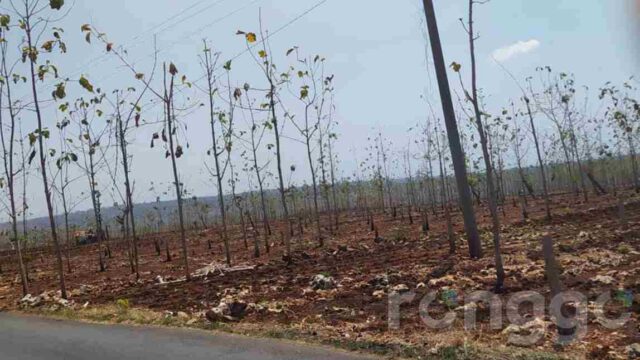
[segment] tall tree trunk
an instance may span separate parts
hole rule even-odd
[[[313,209],[314,221],[316,228],[316,235],[319,247],[324,246],[324,242],[323,237],[321,231],[320,218],[318,206],[318,195],[316,175],[312,157],[309,131],[308,130],[305,136],[306,142],[306,147],[307,157],[310,169],[312,180],[313,205]]]
[[[496,291],[502,290],[504,283],[504,277],[505,277],[501,253],[500,236],[500,223],[497,206],[497,195],[495,185],[494,171],[488,147],[488,143],[482,120],[477,93],[477,78],[475,52],[475,40],[473,22],[473,8],[474,0],[469,0],[469,9],[468,28],[472,74],[471,81],[472,91],[470,99],[473,105],[475,116],[475,121],[479,134],[487,176],[488,200],[489,208],[492,219],[492,226],[496,272]]]
[[[473,259],[482,257],[482,250],[467,177],[467,172],[465,162],[465,157],[461,146],[448,80],[436,19],[433,0],[423,0],[429,35],[439,87],[443,110],[457,186],[460,206],[461,206],[470,255]]]
[[[543,188],[545,203],[546,219],[549,220],[551,219],[550,201],[546,175],[545,172],[544,163],[541,154],[540,146],[535,125],[529,99],[525,94],[524,99],[526,105],[530,123],[530,125],[534,141],[540,174]]]
[[[131,227],[133,254],[136,279],[140,278],[139,269],[139,255],[137,234],[135,222],[134,205],[132,198],[132,187],[130,179],[130,170],[128,158],[128,154],[126,136],[122,116],[120,112],[120,106],[119,98],[118,96],[117,109],[117,118],[116,118],[118,129],[118,137],[122,158],[122,162],[125,184],[126,209],[129,214],[129,219]],[[158,255],[161,253],[156,243],[156,250]]]
[[[213,87],[214,79],[211,52],[207,47],[205,42],[205,53],[204,58],[208,83],[208,89],[209,111],[212,141],[212,151],[215,163],[218,199],[219,210],[221,215],[222,227],[222,233],[225,251],[226,265],[231,266],[231,256],[228,236],[226,212],[223,189],[222,185],[223,181],[223,175],[219,158],[222,152],[218,152],[217,136],[215,128],[215,120],[214,99],[213,101],[214,91]]]
[[[2,143],[4,167],[8,191],[9,191],[10,212],[12,241],[15,245],[18,262],[23,295],[26,296],[29,292],[28,281],[21,246],[21,240],[18,234],[18,222],[15,195],[15,184],[14,155],[15,133],[16,125],[14,108],[13,107],[10,86],[10,81],[5,81],[7,89],[7,96],[10,119],[10,129],[8,149],[5,140],[5,131],[2,114],[0,110],[0,134]],[[1,45],[2,49],[2,74],[5,79],[9,79],[9,75],[6,65],[6,42]],[[2,87],[0,84],[0,108],[2,108],[2,95],[1,91]],[[26,167],[21,170],[26,171]]]
[[[56,227],[52,199],[46,166],[46,157],[44,145],[43,124],[38,95],[36,81],[35,63],[36,59],[28,56],[30,71],[31,89],[37,121],[37,131],[38,149],[42,179],[43,183],[45,198],[47,206],[48,216],[52,239],[57,262],[57,269],[59,280],[59,284],[62,298],[67,300],[67,295],[64,274],[62,255]],[[25,31],[27,39],[27,44],[30,50],[34,48],[32,39],[31,18],[31,11],[27,2],[26,4]]]
[[[165,93],[166,119],[169,142],[169,149],[177,201],[180,231],[183,260],[185,268],[185,276],[187,281],[190,281],[191,277],[189,268],[188,255],[184,222],[182,191],[182,187],[179,179],[174,144],[174,127],[175,115],[173,105],[174,76],[172,73],[169,87],[169,91],[167,95],[166,74],[166,63],[164,67],[165,79]]]
[[[268,74],[268,79],[270,87],[269,100],[270,101],[269,105],[271,112],[276,144],[276,151],[277,169],[279,185],[280,198],[284,214],[284,216],[287,226],[287,230],[285,233],[285,239],[286,255],[291,256],[291,246],[290,241],[292,230],[292,226],[289,214],[286,198],[282,168],[281,149],[279,127],[276,114],[275,105],[276,88],[272,77]],[[268,73],[272,70],[268,69]]]

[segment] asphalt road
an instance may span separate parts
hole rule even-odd
[[[193,330],[135,327],[112,325],[89,324],[2,313],[0,313],[0,360],[124,360],[135,359],[139,360],[184,359],[194,360],[207,359],[249,360],[258,359],[325,359],[348,360],[367,359],[367,357],[350,354],[329,348],[308,346],[296,343]]]

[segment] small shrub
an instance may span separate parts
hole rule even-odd
[[[403,228],[395,228],[393,229],[392,229],[390,237],[392,241],[397,242],[401,242],[406,241],[409,239],[409,235],[407,230]]]
[[[119,299],[116,301],[116,305],[119,311],[122,312],[126,312],[129,310],[130,306],[129,300],[127,299]]]
[[[625,255],[631,253],[633,250],[631,246],[627,244],[619,244],[617,248],[617,252],[618,252]]]

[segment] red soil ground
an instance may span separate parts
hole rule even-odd
[[[413,213],[414,224],[410,224],[405,212],[393,218],[391,214],[377,213],[374,218],[382,241],[377,241],[366,220],[354,212],[341,214],[339,230],[332,236],[327,235],[325,248],[316,248],[312,223],[292,238],[293,252],[292,261],[284,261],[279,232],[285,227],[283,223],[276,224],[270,254],[265,255],[261,237],[261,258],[253,259],[252,237],[246,250],[239,227],[232,230],[233,266],[255,265],[253,269],[229,272],[222,271],[196,278],[189,282],[177,281],[184,275],[177,231],[147,236],[141,241],[140,258],[141,279],[137,282],[131,273],[124,245],[116,239],[112,240],[112,258],[107,260],[107,272],[98,272],[98,249],[96,245],[73,248],[71,252],[72,273],[66,273],[67,284],[76,303],[113,304],[119,299],[127,299],[133,307],[201,314],[228,297],[259,305],[264,311],[249,311],[240,323],[268,326],[290,326],[310,334],[380,343],[392,342],[427,348],[457,343],[459,337],[483,344],[505,344],[507,336],[503,331],[488,328],[487,310],[479,310],[479,326],[473,331],[463,331],[462,316],[447,330],[428,329],[418,317],[418,305],[422,295],[445,286],[459,294],[475,290],[491,290],[495,281],[488,213],[484,207],[478,219],[481,226],[485,257],[479,260],[469,260],[459,212],[453,214],[458,246],[457,253],[450,255],[443,212],[429,213],[430,231],[423,235],[418,212]],[[541,250],[541,236],[547,233],[553,238],[557,258],[563,273],[561,278],[566,288],[584,293],[592,301],[603,291],[625,289],[640,295],[640,198],[626,192],[625,225],[619,219],[617,200],[613,195],[594,197],[586,204],[573,195],[556,195],[552,200],[554,219],[550,222],[543,221],[544,209],[542,200],[530,200],[530,220],[523,221],[519,204],[509,201],[504,205],[502,220],[503,255],[506,272],[505,292],[499,296],[505,301],[516,291],[535,290],[549,298]],[[637,322],[640,311],[637,295],[630,309],[614,304],[606,309],[613,314],[625,310],[631,312],[632,319],[621,329],[609,330],[593,322],[591,314],[587,337],[563,350],[591,358],[615,357],[624,353],[627,345],[640,342]],[[224,260],[220,234],[213,230],[189,232],[188,237],[190,269],[198,269],[214,262],[222,267]],[[30,253],[30,292],[34,294],[56,289],[55,257],[45,250]],[[16,308],[21,295],[14,258],[4,255],[4,272],[0,277],[0,303],[10,309]],[[400,329],[390,330],[387,323],[388,292],[401,283],[417,293],[415,300],[403,307]],[[333,277],[337,285],[334,289],[314,291],[310,287],[310,281],[317,273]],[[153,237],[170,242],[173,260],[166,263],[164,253],[157,257],[153,243]],[[549,326],[546,337],[533,348],[553,351],[554,327]],[[450,310],[443,301],[432,305],[431,312],[435,318]],[[375,284],[375,276],[388,275],[389,286]],[[212,251],[207,248],[207,236],[215,243]],[[158,275],[170,283],[158,285]]]

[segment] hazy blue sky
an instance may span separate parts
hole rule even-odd
[[[420,97],[423,93],[437,102],[436,76],[425,69],[425,43],[421,26],[423,17],[422,2],[417,0],[377,1],[353,0],[328,0],[274,36],[271,44],[281,68],[289,64],[283,52],[297,44],[305,54],[321,54],[327,58],[327,71],[335,74],[337,117],[339,140],[336,146],[341,157],[341,172],[348,176],[355,167],[354,153],[364,154],[367,136],[380,128],[399,150],[414,134],[407,133],[407,129],[426,118],[426,104]],[[636,13],[631,0],[493,0],[477,8],[476,17],[479,82],[487,97],[487,109],[496,111],[511,98],[519,97],[517,89],[510,79],[492,60],[492,54],[520,79],[533,74],[536,66],[551,65],[554,69],[575,72],[578,83],[596,88],[607,80],[620,81],[638,72],[637,29],[632,17]],[[62,73],[73,78],[84,73],[97,86],[109,91],[136,84],[130,73],[113,57],[104,55],[103,46],[85,43],[80,32],[81,23],[90,23],[107,34],[116,45],[128,45],[129,58],[145,73],[150,67],[154,33],[160,49],[159,59],[173,61],[182,73],[195,80],[203,74],[197,57],[202,48],[202,39],[207,37],[226,60],[244,50],[244,42],[235,34],[236,30],[256,31],[258,24],[258,12],[261,8],[265,28],[276,30],[319,2],[308,0],[123,0],[97,1],[77,0],[68,17],[61,22],[70,52],[63,60],[54,56]],[[202,163],[212,160],[204,154],[210,142],[206,112],[197,111],[184,121],[189,125],[187,134],[191,146],[179,164],[186,187],[199,195],[213,195],[215,191]],[[137,201],[154,200],[156,195],[148,191],[150,180],[169,185],[170,164],[164,157],[163,149],[149,149],[150,134],[158,129],[150,127],[136,133],[133,170]],[[468,46],[465,33],[457,19],[466,16],[467,0],[435,0],[436,8],[446,60],[461,62],[464,71],[468,61]],[[259,87],[265,84],[248,55],[234,61],[232,81],[240,85],[247,82]],[[307,165],[300,144],[286,141],[285,169],[294,164],[298,169],[292,179],[297,183],[308,178]],[[34,174],[30,188],[32,213],[43,216],[45,208],[39,178]],[[47,123],[53,128],[57,116],[50,106],[47,113]],[[111,191],[107,187],[103,191],[105,205],[112,205]],[[24,129],[34,127],[30,114],[24,114]],[[87,180],[79,179],[73,191],[86,188]],[[162,114],[158,112],[144,116],[150,120]],[[203,97],[195,90],[190,96]]]

